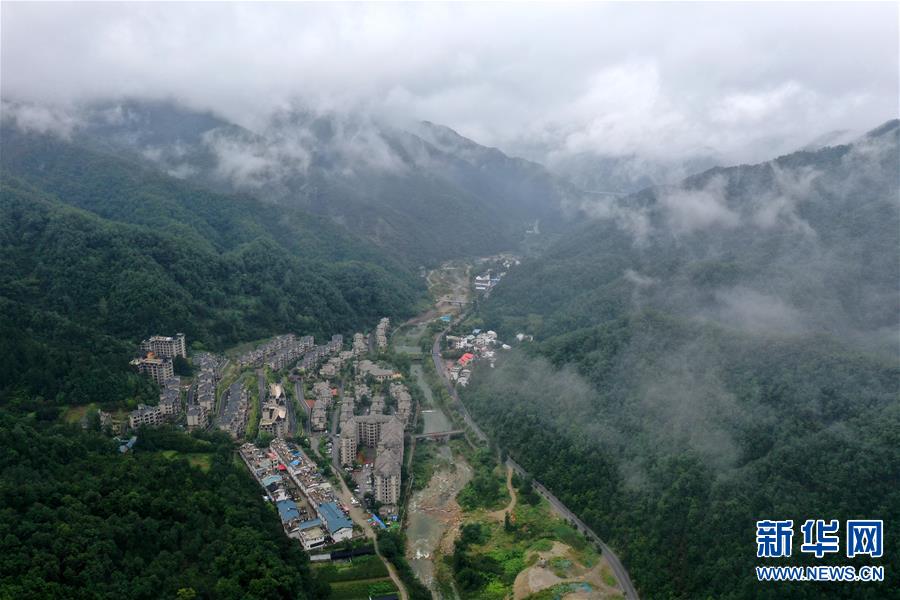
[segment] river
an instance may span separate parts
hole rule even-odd
[[[435,554],[439,547],[443,554],[450,555],[460,519],[460,509],[456,501],[456,496],[472,477],[472,469],[465,459],[452,451],[449,445],[442,443],[438,449],[438,466],[426,487],[414,493],[409,505],[406,528],[407,538],[406,554],[412,569],[418,578],[430,589],[436,598],[443,598],[434,577],[434,564]]]

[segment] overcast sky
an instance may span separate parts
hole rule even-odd
[[[862,131],[898,115],[898,4],[551,4],[401,4],[74,4],[2,2],[2,93],[5,99],[57,102],[124,96],[176,98],[195,107],[211,109],[250,127],[274,108],[298,102],[320,109],[355,110],[432,120],[450,126],[480,142],[534,157],[585,151],[670,157],[715,150],[735,160],[755,160],[805,144],[822,133],[840,129]]]

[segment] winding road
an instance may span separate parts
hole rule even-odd
[[[602,552],[623,589],[625,596],[630,600],[638,600],[638,593],[625,568],[617,556],[602,539],[563,503],[538,481],[533,479],[533,487],[540,495],[544,497],[559,514],[600,547]],[[488,438],[471,416],[469,412],[459,397],[448,377],[440,353],[440,343],[443,336],[449,331],[449,327],[436,335],[432,348],[432,358],[436,370],[444,382],[450,395],[456,404],[465,421],[479,440],[487,442]],[[527,476],[527,472],[511,458],[507,458],[507,466],[514,470],[520,476]],[[461,314],[459,318],[463,319],[466,315]]]

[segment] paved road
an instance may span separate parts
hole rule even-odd
[[[303,389],[304,382],[302,378],[299,381],[294,383],[295,395],[301,407],[306,413],[306,417],[304,425],[304,430],[307,437],[310,435],[311,411],[305,400]]]
[[[638,594],[626,570],[614,552],[603,542],[599,536],[582,521],[544,486],[538,480],[533,480],[533,486],[554,508],[561,515],[569,521],[580,531],[586,535],[600,547],[629,600],[638,600]],[[481,441],[487,441],[487,437],[472,418],[450,382],[442,363],[440,355],[440,341],[449,328],[436,335],[432,350],[432,357],[437,371],[445,383],[451,396],[456,403],[466,423]],[[507,458],[507,464],[521,476],[527,475],[526,471],[511,458]]]
[[[340,459],[340,439],[335,436],[338,432],[340,409],[338,405],[334,405],[332,408],[331,438],[332,444],[332,463],[336,469],[341,470]],[[344,398],[344,382],[342,378],[339,382],[339,392],[338,397],[342,405]]]
[[[366,516],[362,511],[360,507],[354,505],[351,501],[352,495],[343,478],[339,469],[333,468],[333,471],[340,484],[339,495],[345,506],[349,507],[350,516],[353,521],[361,527],[366,537],[373,540],[376,553],[385,565],[394,584],[398,589],[402,600],[408,600],[408,595],[405,586],[396,571],[393,565],[382,555],[378,545],[377,537],[371,526],[367,522]]]
[[[287,393],[286,389],[284,389],[286,413],[287,431],[288,436],[293,436],[296,428],[296,413],[293,401]],[[283,386],[287,384],[287,380],[281,380],[280,382]]]

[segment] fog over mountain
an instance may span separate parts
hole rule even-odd
[[[511,5],[408,5],[214,4],[62,5],[3,3],[2,34],[3,95],[6,99],[55,103],[115,98],[174,99],[192,108],[209,110],[253,131],[285,107],[308,107],[319,114],[328,111],[443,124],[478,142],[553,166],[576,156],[644,160],[663,165],[666,174],[698,159],[722,165],[759,161],[800,148],[822,132],[848,129],[858,135],[895,115],[898,83],[897,8],[894,4],[678,5],[606,4],[529,7],[528,12]]]
[[[234,599],[382,598],[488,600],[552,598],[884,598],[900,591],[900,213],[900,6],[896,3],[0,3],[0,442],[1,598]],[[884,554],[800,551],[801,524],[808,519],[884,521]],[[885,581],[768,581],[759,565],[844,573],[848,564],[886,573]],[[795,524],[793,557],[762,556],[761,518]]]

